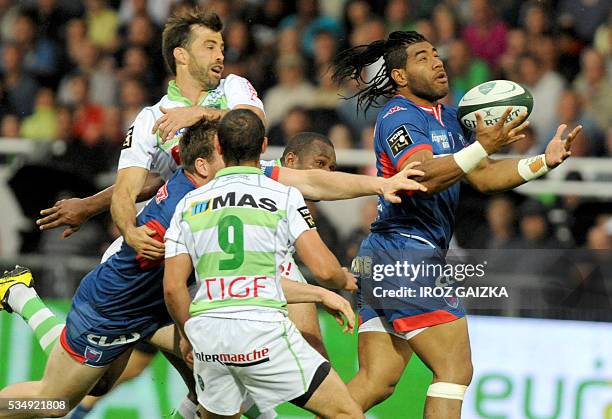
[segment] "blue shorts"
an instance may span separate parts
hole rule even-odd
[[[362,243],[358,254],[353,263],[353,271],[359,279],[358,304],[360,327],[373,319],[384,327],[383,331],[402,334],[453,321],[465,316],[465,311],[458,297],[451,295],[453,281],[443,275],[446,264],[444,252],[423,238],[395,233],[371,233]]]
[[[159,329],[172,323],[172,319],[163,305],[163,297],[157,310],[143,309],[139,316],[125,316],[115,313],[102,313],[88,302],[84,287],[79,287],[73,299],[73,304],[66,320],[66,325],[60,337],[60,342],[63,348],[78,362],[94,367],[102,367],[110,364],[126,351],[141,341],[148,338]]]

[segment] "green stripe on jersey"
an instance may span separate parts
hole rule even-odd
[[[228,300],[210,301],[194,301],[190,306],[189,311],[191,316],[196,316],[206,311],[220,308],[236,306],[242,306],[265,307],[280,310],[286,310],[286,302],[272,299],[254,297],[252,298],[239,299],[233,298]]]
[[[274,212],[265,209],[257,208],[232,207],[211,211],[206,210],[192,215],[192,208],[182,213],[182,217],[189,225],[192,232],[200,231],[218,226],[222,218],[228,216],[235,216],[239,218],[243,224],[264,227],[276,230],[279,221],[286,217],[286,211],[282,210],[278,210]]]
[[[235,259],[234,255],[223,252],[212,252],[201,255],[198,261],[196,270],[200,278],[221,277],[252,276],[264,276],[275,277],[276,273],[276,267],[275,252],[249,251],[244,251],[243,261],[239,266],[234,269],[221,269],[220,265],[222,261]]]

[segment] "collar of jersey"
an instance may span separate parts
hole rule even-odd
[[[264,174],[260,168],[248,166],[230,166],[232,167],[227,167],[220,170],[216,173],[215,178],[228,175],[239,174],[257,174],[259,175]]]
[[[184,104],[186,106],[193,106],[192,102],[187,98],[182,95],[180,89],[176,84],[176,80],[171,80],[168,84],[167,95],[170,100]],[[202,103],[203,99],[207,96],[208,92],[204,92],[197,103]]]

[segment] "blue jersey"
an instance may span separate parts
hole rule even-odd
[[[73,300],[73,310],[80,311],[92,308],[107,319],[128,321],[138,318],[148,322],[152,318],[168,318],[163,297],[163,259],[153,261],[142,258],[124,241],[120,250],[103,263],[99,265],[84,278]],[[162,242],[177,204],[187,193],[195,189],[195,185],[182,170],[178,170],[170,180],[159,189],[155,198],[151,199],[137,217],[137,226],[145,225],[156,232],[153,238]]]
[[[386,178],[395,175],[410,156],[420,150],[430,150],[436,158],[457,152],[469,144],[470,138],[462,128],[458,119],[456,108],[443,105],[432,107],[422,107],[401,96],[396,96],[383,107],[377,118],[374,137],[374,148],[377,158],[377,174]],[[391,204],[380,198],[378,216],[370,229],[375,233],[401,233],[416,236],[426,240],[443,249],[447,248],[454,230],[455,216],[459,197],[460,185],[456,183],[447,189],[430,197],[420,194],[412,194],[402,195],[402,204]]]

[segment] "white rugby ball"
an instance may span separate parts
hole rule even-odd
[[[507,119],[507,123],[526,111],[529,117],[533,107],[533,98],[530,92],[526,88],[519,84],[508,80],[495,80],[478,85],[467,92],[460,101],[458,105],[458,116],[463,126],[470,130],[475,131],[477,123],[476,118],[476,113],[479,112],[483,118],[485,126],[491,126],[498,122],[500,118],[508,107],[512,107],[512,110]]]

